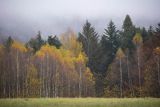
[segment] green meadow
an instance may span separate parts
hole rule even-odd
[[[0,99],[0,107],[160,107],[160,99],[156,98],[19,98],[15,99]]]

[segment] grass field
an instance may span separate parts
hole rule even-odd
[[[117,98],[38,98],[26,98],[22,99],[18,98],[19,99],[0,99],[0,107],[160,107],[160,99],[154,98],[125,98],[121,99]]]

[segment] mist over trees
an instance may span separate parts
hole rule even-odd
[[[87,20],[82,27],[82,31],[77,34],[73,31],[69,30],[60,35],[49,35],[46,41],[43,39],[40,30],[34,38],[31,38],[27,43],[22,43],[17,40],[14,40],[10,35],[4,42],[0,44],[0,97],[3,98],[32,97],[160,97],[160,24],[157,25],[155,29],[151,26],[147,29],[143,27],[136,27],[129,15],[126,15],[122,26],[122,30],[118,30],[112,19],[104,29],[103,35],[99,35],[96,31],[96,28]]]

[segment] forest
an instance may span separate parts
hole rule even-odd
[[[131,17],[127,14],[119,31],[112,19],[104,29],[103,35],[98,34],[95,27],[87,20],[82,27],[82,31],[77,33],[70,29],[60,35],[49,35],[46,40],[42,37],[42,33],[39,31],[35,36],[25,43],[17,40],[10,36],[0,43],[0,98],[14,98],[21,97],[19,98],[38,97],[36,98],[45,97],[160,97],[160,22],[157,26],[141,27],[137,27],[132,21]]]

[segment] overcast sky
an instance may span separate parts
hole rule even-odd
[[[44,35],[56,34],[60,34],[64,32],[69,28],[71,28],[77,32],[81,30],[83,25],[87,19],[94,25],[97,31],[101,34],[108,23],[111,19],[113,20],[119,29],[120,29],[126,14],[130,15],[133,21],[136,26],[144,26],[146,27],[150,25],[156,25],[160,20],[160,0],[0,0],[0,33],[8,35],[12,35],[17,36],[21,39],[27,39],[30,37],[35,35],[39,29]]]

